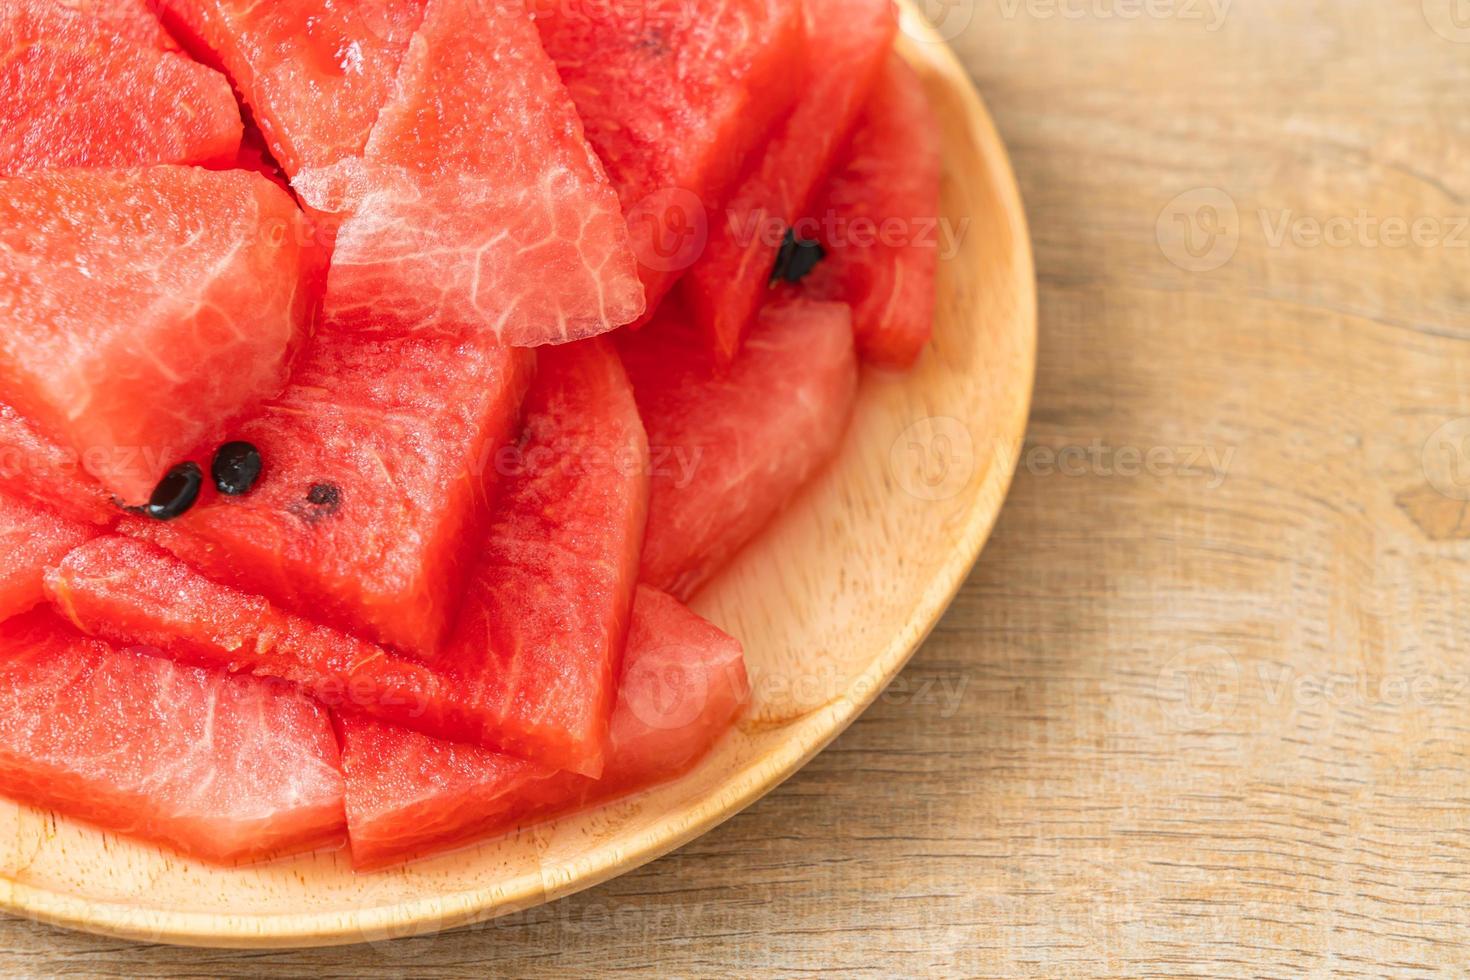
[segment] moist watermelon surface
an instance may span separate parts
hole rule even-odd
[[[458,627],[445,655],[445,664],[459,675],[462,691],[498,719],[499,749],[558,768],[596,775],[603,766],[603,748],[634,591],[648,504],[648,446],[632,391],[613,344],[598,339],[540,352],[538,378],[527,399],[521,439],[498,460],[506,476],[493,520],[479,547],[478,563],[468,585]]]
[[[814,216],[827,256],[801,285],[800,293],[811,298],[844,302],[851,306],[859,353],[864,360],[883,367],[902,369],[911,366],[931,337],[936,299],[936,276],[943,229],[938,220],[941,173],[941,145],[937,121],[915,70],[895,55],[890,57],[853,136],[845,161],[829,182]]]
[[[141,2],[71,4],[57,0],[7,0],[0,8],[0,174],[72,167],[116,167],[160,163],[227,164],[237,153],[241,137],[241,116],[227,80],[221,74],[182,55]]]
[[[0,622],[28,610],[44,601],[43,580],[45,573],[69,552],[97,533],[92,526],[67,521],[54,514],[0,491],[0,555],[5,556],[0,563]]]
[[[281,387],[291,350],[304,330],[309,310],[306,291],[299,288],[309,259],[302,245],[300,213],[287,195],[264,178],[238,171],[216,172],[189,167],[159,166],[132,170],[44,172],[0,179],[0,357],[0,388],[9,404],[45,434],[75,451],[87,471],[128,504],[143,503],[168,468]]]
[[[732,360],[770,290],[775,262],[786,232],[812,206],[812,198],[845,143],[891,49],[896,27],[891,0],[804,0],[808,41],[802,65],[801,98],[767,145],[760,150],[727,203],[720,218],[710,223],[708,246],[680,284],[690,311],[722,361]]]
[[[355,329],[396,333],[489,334],[519,346],[565,343],[606,332],[643,314],[644,296],[617,196],[586,140],[574,108],[520,1],[430,0],[400,68],[394,95],[379,113],[362,155],[323,170],[305,169],[294,180],[299,193],[314,207],[341,218],[323,311],[330,322]]]
[[[656,460],[640,577],[644,582],[687,599],[768,523],[839,448],[855,403],[857,374],[849,310],[842,304],[781,300],[765,307],[739,358],[723,367],[677,303],[666,304],[658,319],[645,330],[623,338],[620,347]]]
[[[265,466],[257,484],[247,496],[208,498],[173,523],[128,518],[121,526],[127,533],[155,541],[218,581],[265,596],[285,608],[423,658],[435,658],[451,625],[496,482],[494,454],[510,437],[534,366],[534,354],[479,339],[461,343],[442,338],[368,339],[353,333],[322,331],[305,350],[284,393],[268,402],[260,414],[231,429],[230,438],[248,441],[259,449]]]
[[[607,764],[600,780],[565,772],[553,773],[531,763],[478,748],[439,741],[354,716],[340,718],[349,833],[354,864],[366,870],[438,852],[513,829],[516,825],[574,810],[649,787],[687,772],[719,739],[743,710],[750,696],[740,644],[662,592],[640,586],[635,600],[617,704],[610,723]]]
[[[53,808],[106,829],[147,839],[212,862],[237,863],[298,852],[340,842],[343,831],[343,791],[336,740],[326,711],[286,686],[249,678],[232,678],[85,638],[46,610],[0,623],[0,790],[13,799],[39,807]]]
[[[652,310],[699,253],[710,212],[719,208],[744,162],[796,100],[800,86],[792,84],[794,66],[800,63],[803,40],[801,5],[790,0],[737,0],[703,5],[687,0],[650,0],[640,3],[566,3],[561,0],[530,0],[545,49],[556,64],[622,202],[646,290],[648,311]]]
[[[39,432],[34,425],[8,404],[0,401],[0,491],[52,510],[72,521],[103,526],[115,523],[121,513],[100,485],[82,469],[80,454]]]

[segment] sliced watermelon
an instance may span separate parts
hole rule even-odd
[[[280,388],[290,352],[310,313],[301,282],[309,260],[302,246],[300,213],[288,196],[262,177],[238,171],[217,172],[187,167],[161,166],[138,170],[46,172],[0,179],[0,390],[9,404],[36,423],[39,430],[76,450],[87,470],[130,505],[145,502],[166,469]]]
[[[138,2],[70,4],[56,0],[7,0],[0,8],[0,174],[70,167],[113,167],[160,163],[225,164],[236,156],[241,136],[241,116],[227,80],[217,72],[178,53],[156,19]]]
[[[631,389],[615,349],[608,341],[595,340],[541,352],[538,379],[527,399],[525,427],[519,443],[499,460],[508,478],[469,585],[459,624],[445,659],[476,703],[499,718],[499,748],[558,768],[595,775],[601,771],[603,748],[634,590],[648,504],[648,446]]]
[[[96,532],[92,526],[67,521],[40,508],[0,492],[0,554],[5,556],[0,563],[0,622],[28,610],[44,601],[43,580],[46,571],[60,561],[73,549],[81,545]]]
[[[637,591],[617,704],[610,727],[607,765],[600,781],[569,773],[552,773],[533,764],[477,748],[437,741],[411,732],[354,717],[341,717],[349,828],[354,865],[367,869],[437,852],[510,830],[520,823],[592,805],[676,777],[691,768],[729,728],[747,703],[749,691],[740,644],[665,594],[645,587]]]
[[[309,850],[341,841],[343,830],[343,791],[337,745],[327,712],[288,687],[251,678],[230,678],[82,637],[48,611],[39,611],[0,624],[0,792],[17,801],[54,810],[113,831],[147,839],[208,861],[237,863]]]
[[[290,386],[256,417],[232,429],[231,436],[257,446],[266,467],[256,487],[246,496],[208,499],[172,523],[130,519],[121,525],[128,533],[153,540],[217,580],[266,597],[288,609],[428,659],[436,656],[457,608],[472,549],[489,514],[496,452],[509,438],[534,365],[534,354],[478,340],[459,343],[443,339],[368,340],[358,335],[326,331],[315,337],[295,369]]]
[[[100,485],[82,469],[79,454],[44,435],[7,403],[0,402],[0,491],[45,507],[73,521],[103,526],[113,524],[121,513]]]
[[[650,312],[699,253],[709,212],[720,207],[743,163],[795,101],[801,87],[791,82],[804,43],[801,6],[791,0],[734,0],[703,6],[684,0],[645,0],[639,3],[567,3],[562,0],[530,0],[543,43],[559,69],[586,127],[587,135],[607,169],[627,214]]]
[[[849,311],[841,304],[788,301],[766,306],[740,357],[726,369],[719,366],[700,333],[689,326],[686,312],[671,301],[647,330],[625,337],[621,349],[649,437],[654,463],[647,537],[642,558],[641,580],[686,599],[783,508],[795,493],[838,450],[855,402],[857,375]]]
[[[778,253],[789,228],[807,212],[820,182],[827,175],[853,127],[890,51],[897,26],[891,0],[804,0],[808,40],[800,100],[746,174],[725,207],[723,220],[712,221],[708,246],[680,285],[692,314],[722,360],[732,360],[769,292]]]
[[[941,167],[941,145],[938,124],[918,75],[896,55],[891,57],[855,132],[846,162],[827,186],[813,224],[828,255],[802,284],[801,293],[812,298],[845,302],[851,306],[859,353],[865,361],[884,367],[906,368],[916,360],[931,336],[936,299],[936,275],[943,228],[938,220]]]
[[[380,113],[362,155],[325,169],[303,168],[293,183],[311,207],[343,217],[327,286],[325,314],[329,321],[352,329],[399,333],[461,336],[484,331],[519,347],[562,343],[600,334],[638,318],[644,311],[643,291],[616,194],[583,135],[579,119],[519,0],[430,0],[397,78],[396,92]]]

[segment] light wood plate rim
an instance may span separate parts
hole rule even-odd
[[[1004,145],[970,78],[940,35],[915,11],[912,0],[899,0],[903,21],[900,49],[911,61],[922,62],[964,99],[973,138],[1014,231],[1016,278],[1026,283],[1020,309],[1025,378],[1003,431],[996,432],[983,478],[985,488],[956,535],[952,553],[917,599],[907,626],[894,636],[842,696],[790,726],[788,736],[776,748],[732,773],[716,792],[679,811],[669,812],[651,828],[602,845],[574,869],[544,868],[540,879],[509,892],[493,886],[344,912],[229,915],[175,912],[93,900],[0,878],[0,910],[59,926],[127,939],[206,947],[277,948],[335,945],[427,935],[533,907],[594,886],[655,859],[707,832],[780,785],[840,734],[898,674],[933,629],[964,582],[989,537],[1014,474],[1029,413],[1036,354],[1036,303],[1034,265],[1022,200]]]

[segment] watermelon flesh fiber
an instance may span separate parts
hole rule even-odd
[[[163,163],[190,163],[227,166],[239,150],[242,127],[240,113],[227,80],[222,75],[181,55],[158,21],[139,1],[75,4],[46,0],[7,0],[0,8],[0,175],[72,167],[116,167]]]
[[[59,444],[38,431],[33,424],[8,404],[0,401],[0,491],[52,510],[73,521],[100,526],[109,526],[117,521],[119,514],[110,497],[82,468],[80,454]]]
[[[494,454],[510,438],[534,365],[534,355],[480,339],[459,342],[442,338],[369,339],[350,332],[323,330],[304,351],[287,389],[255,417],[231,429],[230,437],[255,444],[267,465],[256,487],[244,497],[205,500],[171,523],[128,517],[120,526],[125,533],[155,541],[215,580],[264,596],[284,608],[429,660],[437,657],[454,619],[476,542],[488,516],[495,482]]]
[[[793,293],[815,299],[845,302],[852,307],[857,347],[863,360],[888,369],[912,367],[931,337],[936,299],[936,276],[944,229],[938,222],[942,160],[938,123],[916,72],[896,55],[891,54],[851,142],[845,161],[827,185],[814,217],[828,255]]]
[[[5,558],[0,564],[0,622],[27,611],[44,601],[43,580],[46,571],[96,533],[94,527],[65,520],[36,506],[0,491],[0,554]]]
[[[177,165],[133,170],[72,170],[0,178],[0,310],[6,310],[6,328],[0,335],[0,388],[7,402],[43,433],[77,452],[86,470],[127,504],[144,503],[166,470],[280,388],[309,314],[309,298],[300,286],[312,257],[304,247],[300,213],[288,196],[263,178],[237,171],[216,172]]]
[[[337,745],[328,712],[290,688],[253,678],[228,677],[85,638],[45,610],[0,623],[0,783],[10,797],[34,806],[55,809],[108,830],[144,838],[207,861],[229,865],[272,858],[340,843],[344,835],[343,786]]]
[[[729,367],[721,365],[680,305],[670,301],[646,330],[621,338],[620,349],[637,397],[653,453],[664,462],[654,470],[640,580],[686,600],[780,512],[792,497],[838,451],[854,406],[858,377],[849,310],[841,304],[795,300],[766,305],[740,356]]]
[[[637,4],[568,4],[560,0],[531,0],[530,5],[544,46],[557,67],[621,201],[646,292],[648,317],[695,258],[703,242],[708,213],[718,210],[744,162],[795,102],[798,87],[791,84],[791,66],[799,63],[804,39],[801,5],[791,0],[728,0],[716,5],[697,5],[685,0],[650,0]]]
[[[769,291],[773,267],[786,232],[811,207],[813,197],[847,139],[891,49],[897,26],[891,0],[804,0],[808,38],[800,102],[758,155],[724,208],[723,219],[711,222],[708,245],[680,285],[687,307],[721,361],[732,361]]]
[[[353,861],[358,868],[368,870],[465,845],[528,823],[610,800],[682,775],[706,753],[741,714],[750,696],[740,644],[662,592],[640,586],[634,603],[617,704],[610,723],[607,766],[598,781],[567,772],[555,773],[525,761],[468,746],[446,743],[358,717],[340,717],[347,810]]]

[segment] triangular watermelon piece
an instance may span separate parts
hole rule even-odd
[[[718,740],[745,708],[749,695],[741,644],[664,594],[645,587],[637,590],[617,705],[611,720],[606,767],[600,781],[565,772],[552,773],[534,764],[481,749],[438,741],[357,717],[340,718],[349,831],[354,865],[365,870],[449,849],[513,829],[516,825],[589,806],[671,779],[689,770]]]
[[[290,385],[257,416],[231,429],[230,437],[254,444],[265,466],[258,484],[246,496],[208,498],[172,523],[130,519],[121,525],[127,533],[154,540],[216,580],[271,599],[285,608],[427,659],[436,656],[458,606],[471,555],[488,514],[495,481],[494,454],[510,437],[534,364],[534,354],[479,340],[460,343],[444,339],[369,340],[356,334],[326,331],[315,336],[294,370]]]
[[[310,262],[297,209],[290,198],[264,178],[238,171],[218,172],[189,167],[161,166],[137,170],[45,172],[0,179],[0,391],[10,405],[79,454],[86,469],[128,504],[144,503],[166,470],[283,385],[290,351],[305,327],[310,303],[301,283]]]
[[[837,453],[854,405],[858,377],[848,308],[840,304],[783,301],[766,306],[741,355],[728,367],[721,366],[683,310],[671,300],[647,330],[624,337],[620,347],[648,433],[655,461],[647,534],[642,560],[641,580],[687,599],[777,514],[804,483]]]
[[[16,499],[5,493],[0,493],[0,555],[5,556],[0,562],[0,622],[28,610],[44,601],[43,580],[46,572],[97,532],[92,526],[68,521],[31,504]]]
[[[843,166],[833,175],[813,215],[827,256],[795,292],[810,298],[846,302],[852,307],[858,350],[864,360],[880,366],[901,369],[911,366],[931,337],[936,299],[936,274],[945,228],[938,219],[942,150],[939,127],[918,75],[896,55],[891,56],[858,125]]]
[[[530,0],[542,41],[565,81],[586,128],[587,136],[605,164],[627,215],[650,313],[700,252],[710,216],[720,208],[744,162],[801,94],[793,68],[801,63],[803,36],[801,5],[791,0],[727,0],[718,4],[694,5],[687,0],[646,0],[640,3],[566,3],[561,0]]]
[[[82,469],[80,455],[38,431],[33,424],[8,404],[0,401],[0,489],[15,497],[49,509],[70,520],[86,524],[105,526],[115,523],[121,513],[109,494]]]
[[[244,677],[228,677],[85,638],[45,610],[0,623],[0,793],[24,803],[51,809],[110,830],[163,844],[204,860],[231,864],[315,849],[342,840],[344,815],[337,743],[326,711],[285,685]]]
[[[0,174],[72,167],[114,167],[161,163],[229,164],[239,148],[242,127],[240,113],[227,80],[217,72],[180,54],[155,18],[136,0],[74,3],[57,0],[7,0],[0,8]]]
[[[526,401],[523,437],[498,461],[507,478],[467,591],[458,627],[443,659],[478,705],[499,717],[499,748],[550,766],[595,775],[601,771],[603,746],[637,573],[648,503],[648,445],[628,381],[612,343],[594,340],[541,352],[538,379]]]
[[[889,53],[897,27],[891,0],[804,0],[808,38],[799,102],[754,162],[727,203],[722,218],[711,223],[707,248],[680,284],[690,311],[721,360],[732,361],[770,291],[776,259],[789,228],[808,212],[821,180],[827,175],[853,127]]]

